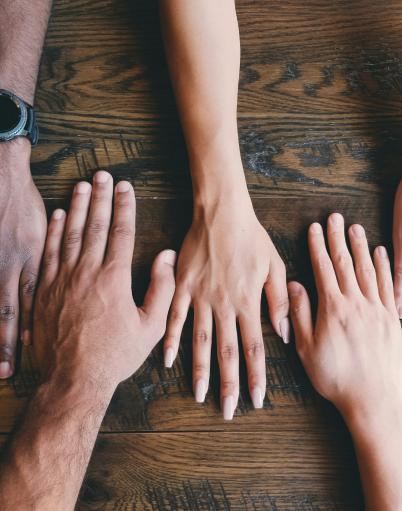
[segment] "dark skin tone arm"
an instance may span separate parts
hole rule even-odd
[[[133,189],[128,182],[120,182],[113,190],[113,180],[110,174],[100,171],[95,176],[93,187],[84,181],[75,188],[68,216],[61,210],[56,210],[50,221],[43,261],[43,271],[35,305],[34,330],[32,350],[42,376],[42,381],[26,412],[21,425],[4,455],[0,467],[0,498],[2,511],[28,510],[53,511],[73,511],[101,422],[117,385],[137,371],[165,331],[167,315],[175,288],[174,274],[175,252],[168,250],[158,255],[152,268],[151,282],[142,307],[137,307],[133,300],[131,285],[131,265],[134,247],[135,229],[135,198]],[[112,221],[112,203],[114,196],[114,208]]]
[[[19,337],[29,344],[31,335],[31,315],[33,299],[46,232],[46,217],[43,202],[31,176],[30,167],[31,146],[27,139],[21,137],[12,141],[0,143],[0,178],[2,184],[0,188],[0,378],[7,378],[13,373],[15,366],[15,347]],[[0,6],[0,88],[9,90],[19,96],[27,102],[33,104],[40,59],[51,7],[51,0],[3,0]]]

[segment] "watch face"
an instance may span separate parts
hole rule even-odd
[[[21,111],[17,103],[12,100],[9,96],[0,93],[0,133],[3,133],[11,131],[17,127],[21,119]]]

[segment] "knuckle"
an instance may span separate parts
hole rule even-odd
[[[219,355],[222,360],[224,360],[228,361],[237,359],[238,353],[238,346],[235,344],[222,344],[219,348]]]
[[[35,292],[37,283],[37,276],[36,274],[32,274],[22,282],[22,291],[23,295],[28,296],[33,296]]]
[[[274,313],[281,313],[288,310],[289,308],[289,301],[287,297],[282,297],[284,298],[277,299],[273,305],[272,307]]]
[[[109,227],[105,222],[99,221],[94,221],[89,224],[88,229],[88,233],[96,237],[96,236],[101,235],[107,232],[108,232]]]
[[[336,254],[335,253],[334,260],[335,264],[340,267],[344,267],[348,265],[351,261],[351,258],[349,253],[345,251],[343,251]]]
[[[237,387],[236,382],[235,382],[231,380],[223,380],[221,383],[220,387],[221,389],[221,393],[224,395],[229,395],[233,393],[236,389]]]
[[[170,312],[170,321],[174,323],[179,323],[185,320],[185,316],[181,310],[177,308],[172,308]]]
[[[44,255],[43,259],[43,263],[42,263],[45,269],[46,269],[53,265],[58,261],[58,256],[59,258],[58,252],[54,251],[47,251]]]
[[[81,232],[77,230],[71,230],[66,233],[65,238],[65,245],[68,247],[74,246],[79,243],[81,242],[82,236]]]
[[[113,226],[111,230],[110,236],[115,239],[128,240],[132,238],[133,236],[133,229],[127,224],[120,223]]]
[[[207,372],[207,367],[205,364],[199,363],[195,363],[193,367],[193,373],[198,375],[203,374],[206,372]]]
[[[10,362],[13,360],[14,356],[14,348],[12,344],[11,343],[7,343],[3,341],[0,345],[0,353],[2,361],[6,361]]]
[[[0,305],[0,323],[6,323],[12,321],[16,319],[16,309],[13,305],[3,304],[5,305]]]
[[[400,279],[402,279],[402,264],[396,264],[394,270],[394,275]]]
[[[264,352],[264,345],[262,339],[254,339],[246,346],[245,350],[245,354],[247,358],[255,358],[260,356],[265,353]]]
[[[356,272],[361,275],[370,278],[374,277],[376,274],[374,267],[369,265],[356,265]]]
[[[203,330],[198,330],[194,332],[194,343],[198,345],[201,345],[208,344],[210,340],[210,336],[208,335],[207,331]]]

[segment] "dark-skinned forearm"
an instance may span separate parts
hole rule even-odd
[[[28,509],[44,511],[68,511],[74,508],[100,426],[114,390],[112,385],[99,386],[86,384],[66,383],[65,378],[59,378],[40,386],[28,407],[21,423],[11,443],[5,450],[0,467],[0,496],[3,511],[10,511]]]
[[[51,0],[2,0],[0,7],[0,88],[9,90],[21,97],[29,103],[33,103],[41,55],[52,2]]]

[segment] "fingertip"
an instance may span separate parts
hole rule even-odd
[[[333,212],[335,213],[331,213],[328,218],[328,225],[330,225],[333,227],[337,227],[337,228],[344,225],[344,219],[343,215],[337,212]]]
[[[95,173],[93,179],[95,183],[100,184],[104,184],[108,182],[112,177],[112,176],[109,172],[101,170]]]
[[[130,182],[126,181],[121,181],[116,185],[115,189],[116,193],[126,193],[132,191],[134,191],[132,186]]]
[[[66,212],[62,209],[56,209],[53,213],[52,218],[57,221],[64,219],[66,215]]]
[[[321,224],[317,222],[315,222],[311,224],[309,228],[309,233],[312,234],[318,234],[323,233],[323,230]]]
[[[13,373],[13,369],[11,363],[8,361],[2,361],[4,362],[0,362],[0,379],[7,379],[11,377]]]
[[[292,281],[288,283],[288,290],[289,296],[290,298],[298,296],[302,293],[303,293],[304,288],[303,285],[296,281]]]
[[[80,181],[75,187],[75,193],[80,194],[87,194],[91,191],[92,187],[91,184],[85,181]]]
[[[349,232],[349,236],[353,236],[357,238],[363,238],[365,235],[365,230],[362,225],[358,224],[355,224],[351,225],[348,232]]]
[[[164,352],[164,364],[166,368],[172,368],[175,358],[175,352],[173,348],[171,347],[167,347]]]
[[[174,250],[168,249],[163,251],[160,255],[163,262],[164,263],[170,266],[174,267],[176,263],[177,258],[177,254]]]

